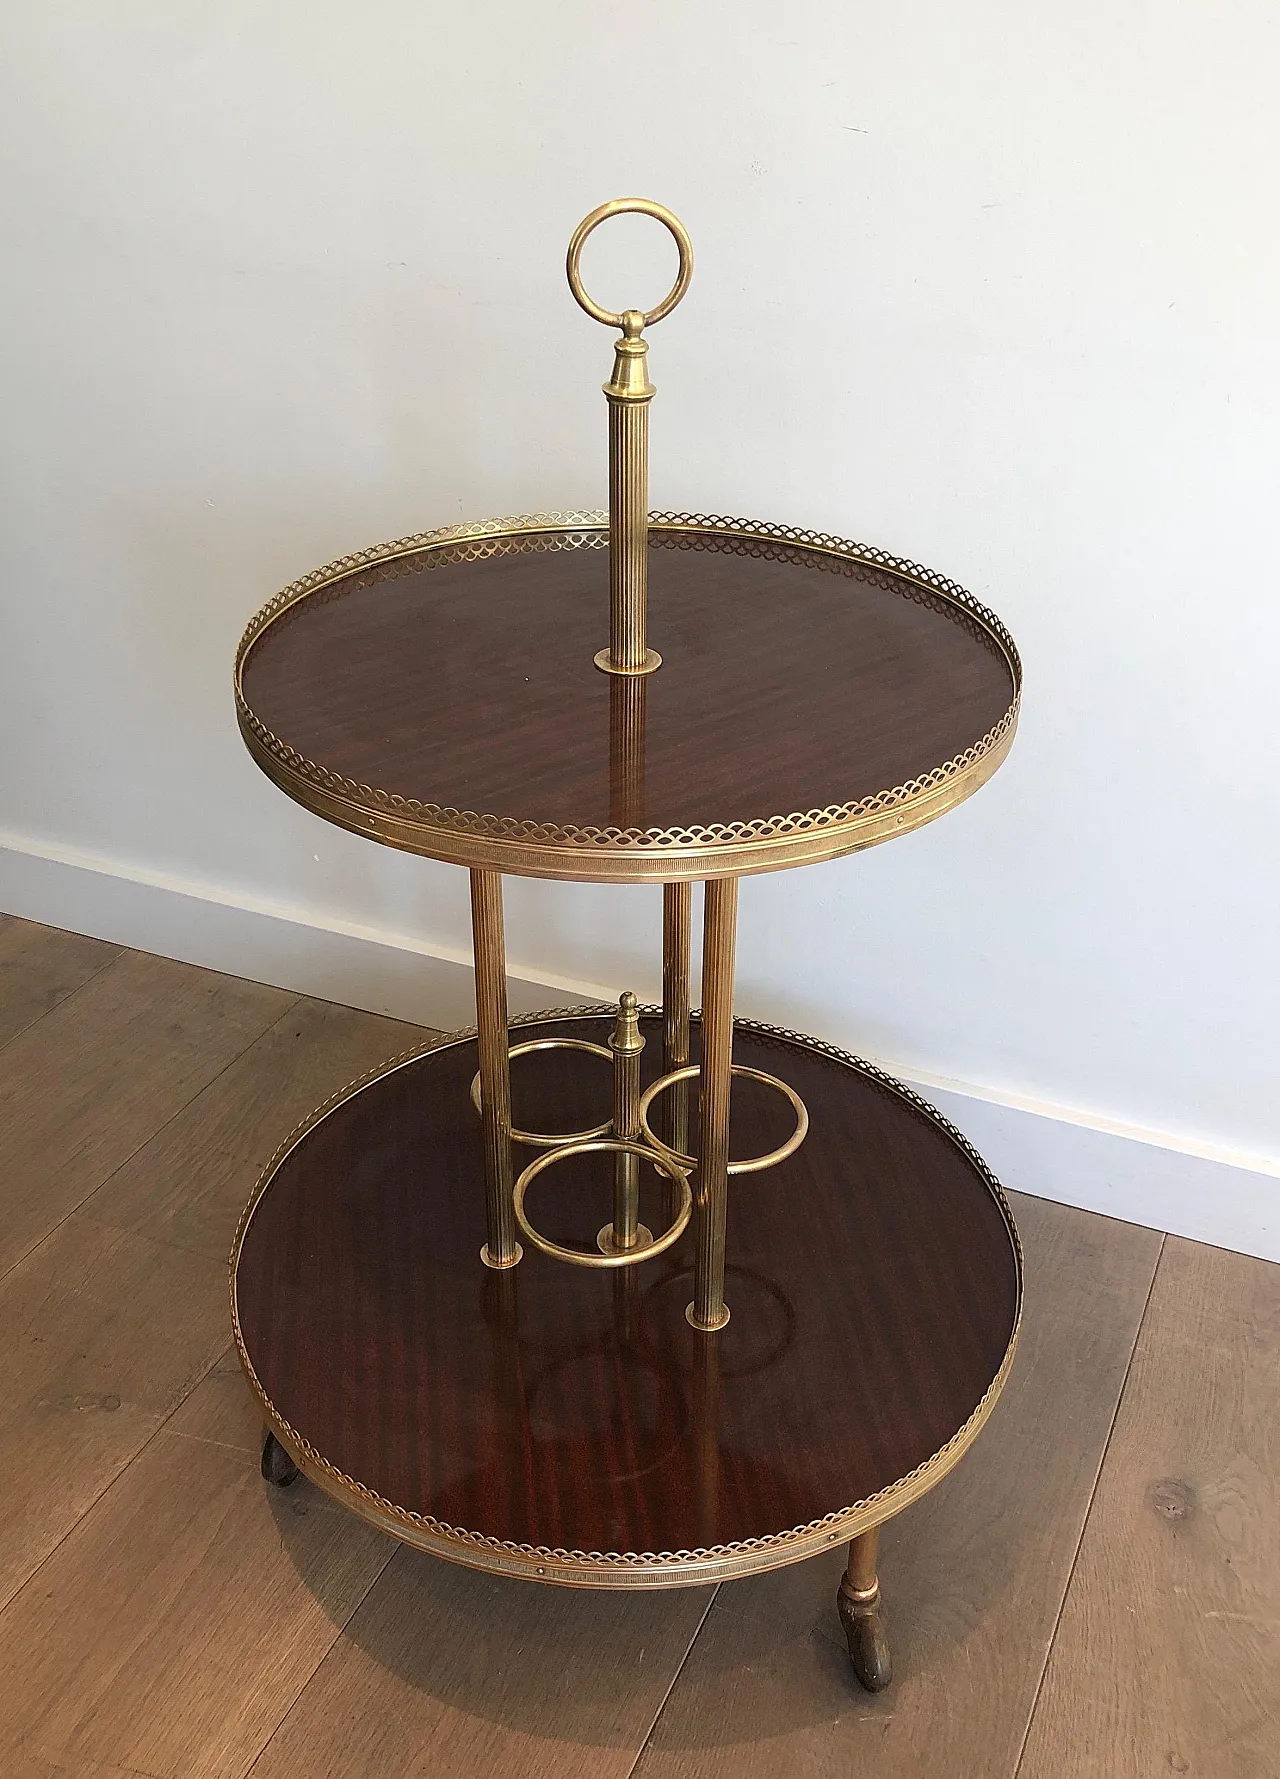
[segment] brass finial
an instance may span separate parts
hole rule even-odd
[[[614,1032],[609,1040],[610,1046],[615,1053],[630,1054],[637,1053],[644,1049],[644,1040],[639,1030],[637,996],[631,991],[626,991],[620,996]]]
[[[615,343],[615,361],[611,380],[603,385],[604,394],[612,400],[628,402],[649,402],[656,392],[656,387],[648,381],[646,361],[649,343],[639,337],[646,321],[644,315],[638,310],[626,310],[621,317],[623,337]]]

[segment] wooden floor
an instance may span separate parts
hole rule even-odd
[[[419,1036],[400,1024],[0,916],[0,1773],[7,1779],[448,1779],[457,1774],[607,1779],[845,1779],[1158,1779],[1274,1779],[1280,1768],[1280,1268],[1030,1198],[1016,1202],[1028,1260],[1026,1331],[1010,1387],[974,1451],[937,1490],[886,1529],[881,1568],[897,1678],[873,1699],[851,1679],[833,1601],[841,1561],[835,1554],[749,1581],[641,1597],[578,1593],[489,1578],[414,1554],[348,1516],[305,1482],[274,1493],[258,1477],[259,1426],[229,1348],[224,1266],[234,1222],[259,1168],[298,1117],[331,1090]]]

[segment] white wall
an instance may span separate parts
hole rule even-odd
[[[950,573],[1002,613],[1027,663],[1025,718],[1011,761],[975,801],[933,827],[861,857],[744,886],[740,1004],[980,1094],[1140,1127],[1170,1145],[1280,1170],[1276,783],[1280,314],[1280,14],[1263,4],[1136,0],[739,4],[432,6],[323,0],[47,0],[6,14],[0,119],[5,145],[3,661],[0,811],[19,911],[101,926],[89,889],[71,907],[31,859],[184,888],[196,897],[458,956],[468,943],[464,874],[375,849],[296,810],[251,767],[233,728],[229,662],[242,622],[284,580],[351,547],[452,519],[603,502],[606,333],[578,313],[563,284],[562,252],[576,220],[603,197],[639,190],[679,211],[699,250],[692,294],[654,334],[654,503],[791,521],[875,542]],[[653,989],[657,894],[513,884],[508,943],[518,973]],[[670,270],[664,238],[630,218],[588,248],[588,273],[607,301],[651,301]],[[749,390],[727,362],[744,347],[754,370]]]

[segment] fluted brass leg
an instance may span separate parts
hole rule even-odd
[[[690,951],[692,886],[688,881],[663,885],[663,1075],[669,1074],[688,1065],[690,1048]],[[682,1081],[672,1087],[665,1110],[664,1140],[679,1154],[689,1154],[689,1083]],[[673,1184],[668,1182],[666,1190],[668,1221],[674,1219],[679,1196]]]
[[[479,1068],[481,1081],[481,1110],[485,1163],[487,1240],[480,1253],[483,1261],[494,1269],[515,1266],[523,1252],[516,1239],[513,1200],[510,1085],[501,873],[473,868],[470,874],[474,957],[475,961]]]
[[[722,1535],[720,1528],[720,1499],[721,1477],[719,1425],[720,1405],[720,1343],[716,1341],[699,1342],[691,1379],[691,1427],[696,1457],[696,1523],[698,1544],[710,1548]]]
[[[723,1299],[727,1208],[729,1120],[733,1026],[733,994],[738,886],[736,877],[711,880],[705,884],[702,987],[702,1053],[700,1077],[700,1136],[696,1202],[697,1237],[694,1301],[685,1312],[692,1325],[707,1332],[724,1326],[730,1316]]]
[[[874,1528],[851,1541],[847,1570],[838,1590],[837,1605],[847,1639],[851,1662],[862,1685],[869,1691],[882,1691],[892,1679],[891,1657],[880,1608],[880,1591],[877,1569],[879,1528]]]

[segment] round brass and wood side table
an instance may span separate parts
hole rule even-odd
[[[282,1144],[243,1214],[231,1258],[234,1337],[267,1426],[263,1474],[285,1484],[301,1470],[356,1512],[423,1550],[502,1574],[585,1587],[671,1587],[743,1576],[850,1543],[838,1604],[858,1677],[875,1689],[890,1676],[876,1569],[877,1527],[941,1479],[982,1429],[1010,1369],[1021,1310],[1021,1252],[1007,1202],[979,1156],[936,1110],[872,1066],[817,1040],[732,1016],[738,880],[836,857],[918,827],[977,790],[1006,756],[1016,724],[1021,672],[1013,643],[996,617],[947,579],[873,549],[776,525],[647,511],[648,379],[643,331],[684,296],[693,254],[677,219],[646,200],[621,200],[587,217],[569,250],[570,285],[587,312],[620,328],[608,398],[610,509],[449,527],[356,553],[294,582],[252,620],[236,658],[238,722],[252,756],[281,789],[319,816],[380,842],[470,869],[477,986],[477,1027],[411,1052],[335,1094]],[[501,876],[663,885],[663,999],[507,1018]],[[677,237],[681,278],[659,310],[609,315],[583,291],[577,260],[589,230],[622,208],[654,214]],[[690,988],[693,881],[705,885],[700,997]]]

